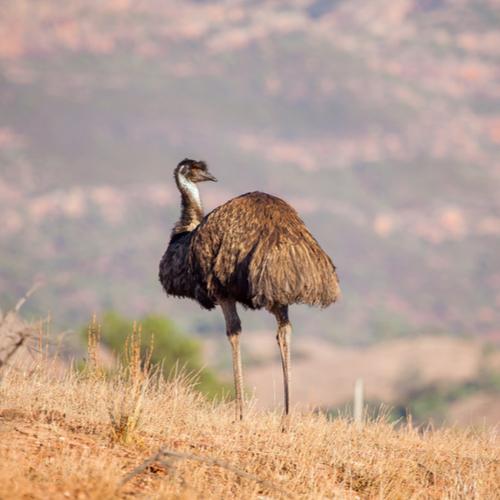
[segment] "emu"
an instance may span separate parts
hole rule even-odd
[[[219,304],[225,319],[227,336],[231,345],[236,401],[236,419],[243,419],[243,383],[240,344],[241,323],[236,308],[237,303],[254,310],[264,308],[275,316],[277,323],[277,340],[280,351],[284,378],[284,414],[288,417],[290,405],[290,347],[291,325],[288,314],[288,305],[299,303],[325,307],[336,301],[340,292],[335,266],[308,230],[294,209],[280,198],[258,191],[241,195],[228,201],[205,216],[203,210],[197,183],[216,180],[203,161],[184,159],[175,167],[174,178],[181,197],[181,216],[172,231],[168,247],[160,262],[159,279],[167,295],[194,299],[204,308],[210,310]]]

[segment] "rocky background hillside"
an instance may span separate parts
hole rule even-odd
[[[179,207],[171,176],[177,162],[187,156],[206,159],[220,182],[202,190],[207,211],[236,194],[260,188],[292,202],[338,266],[344,297],[339,304],[323,312],[295,308],[296,333],[314,333],[346,343],[365,343],[384,338],[429,331],[476,335],[493,339],[500,337],[500,196],[500,4],[494,0],[370,0],[303,0],[294,2],[74,0],[65,2],[19,0],[0,4],[0,300],[8,304],[39,277],[47,282],[29,306],[34,317],[50,313],[59,326],[73,326],[88,320],[91,313],[114,308],[132,317],[154,311],[166,313],[193,330],[211,332],[223,327],[218,313],[202,313],[195,304],[164,299],[155,272]],[[245,315],[245,325],[251,329],[269,326],[267,314]]]

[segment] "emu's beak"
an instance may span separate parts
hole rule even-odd
[[[206,173],[203,173],[203,180],[206,181],[210,181],[217,182],[217,180],[213,175],[208,172],[204,172]]]

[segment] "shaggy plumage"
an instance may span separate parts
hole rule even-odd
[[[251,192],[232,199],[204,217],[197,186],[198,182],[216,179],[209,173],[205,163],[186,159],[177,166],[174,173],[176,183],[181,194],[181,218],[174,227],[169,245],[161,261],[159,278],[167,294],[195,299],[204,308],[211,309],[220,304],[225,315],[228,334],[232,343],[237,389],[241,397],[241,372],[238,345],[233,337],[238,335],[241,328],[235,306],[236,301],[251,309],[265,308],[276,316],[278,323],[278,341],[282,353],[286,387],[286,413],[288,413],[288,377],[289,353],[287,340],[289,336],[288,305],[299,303],[325,307],[336,301],[340,292],[335,267],[329,257],[321,248],[292,207],[280,198],[261,192]]]
[[[195,231],[190,243],[188,265],[192,270],[195,283],[202,292],[199,301],[206,295],[215,303],[218,298],[231,298],[252,309],[271,309],[276,305],[287,305],[299,303],[322,306],[326,306],[335,301],[339,293],[338,282],[334,265],[310,233],[293,208],[281,199],[262,192],[252,192],[230,200],[207,215]]]

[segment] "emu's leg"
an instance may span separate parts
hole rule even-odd
[[[226,331],[232,350],[232,357],[236,399],[236,419],[243,420],[243,383],[239,336],[241,332],[241,323],[236,308],[236,304],[234,301],[226,300],[221,300],[220,303],[225,318],[226,326]]]
[[[288,306],[277,306],[271,311],[275,316],[278,323],[277,340],[280,350],[283,370],[284,382],[284,402],[285,406],[284,411],[285,416],[288,416],[289,412],[290,400],[289,394],[290,386],[290,367],[291,363],[290,356],[290,348],[291,326],[288,316]]]

